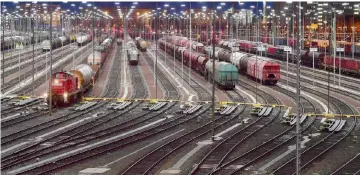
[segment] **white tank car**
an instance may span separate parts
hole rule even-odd
[[[50,40],[44,40],[41,44],[43,51],[47,51],[51,49]]]
[[[133,50],[128,50],[128,58],[129,64],[133,65],[137,65],[139,60],[139,52],[135,49],[131,49]]]
[[[99,65],[101,63],[102,59],[102,57],[101,52],[95,51],[91,53],[88,57],[88,64],[91,65]]]
[[[86,43],[88,40],[88,35],[77,35],[76,38],[76,43],[77,41],[78,45],[82,45],[86,44]]]
[[[85,64],[81,64],[74,67],[75,68],[70,71],[78,78],[78,87],[79,89],[84,87],[84,86],[89,84],[90,83],[92,78],[93,72],[92,68],[89,65]]]
[[[65,45],[67,41],[66,37],[65,36],[62,36],[58,38],[61,40],[62,45]]]

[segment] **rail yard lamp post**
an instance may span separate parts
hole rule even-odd
[[[300,160],[300,139],[301,135],[300,130],[300,116],[301,112],[300,95],[300,59],[301,53],[300,55],[301,46],[301,42],[300,38],[302,38],[301,34],[301,23],[302,25],[301,18],[301,2],[298,2],[298,9],[297,28],[298,28],[297,33],[297,59],[297,70],[296,68],[297,76],[296,84],[297,102],[297,106],[296,125],[296,174],[299,175],[300,175],[300,167],[301,169]]]

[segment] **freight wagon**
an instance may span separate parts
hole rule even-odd
[[[206,64],[205,78],[208,79],[212,80],[213,76],[216,84],[222,89],[234,89],[236,84],[238,81],[238,72],[237,68],[233,65],[229,63],[221,61],[215,61],[215,72],[213,72],[213,60],[209,60]]]

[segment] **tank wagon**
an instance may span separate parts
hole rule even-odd
[[[136,37],[135,40],[137,48],[142,52],[146,52],[147,48],[147,42],[143,39],[140,37]]]

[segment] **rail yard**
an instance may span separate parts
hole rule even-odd
[[[22,174],[136,175],[141,174],[173,175],[234,174],[264,174],[285,175],[300,174],[337,175],[360,174],[360,2],[313,1],[309,2],[284,1],[280,2],[242,2],[238,1],[218,2],[145,2],[41,1],[12,2],[1,1],[1,10],[1,174],[11,175]]]

